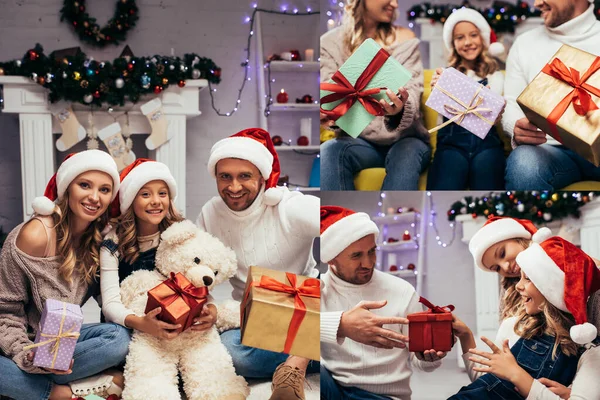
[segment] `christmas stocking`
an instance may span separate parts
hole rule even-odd
[[[140,107],[141,111],[148,119],[151,126],[151,134],[145,141],[146,146],[149,150],[153,150],[159,147],[170,139],[173,134],[167,131],[168,123],[162,110],[162,103],[160,98],[155,98]]]
[[[61,128],[62,134],[56,142],[56,147],[59,151],[63,152],[67,150],[77,143],[84,139],[86,136],[85,128],[79,123],[69,103],[65,102],[61,102],[51,106],[51,111],[58,121]]]
[[[120,123],[116,122],[98,131],[98,136],[105,144],[110,154],[116,162],[119,171],[122,170],[136,159],[134,152],[128,149],[121,133],[121,128]]]

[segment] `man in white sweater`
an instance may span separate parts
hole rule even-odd
[[[512,190],[555,190],[582,180],[593,180],[600,181],[600,169],[565,147],[529,122],[516,102],[517,98],[562,45],[566,44],[596,55],[600,55],[600,22],[595,19],[593,0],[535,0],[534,5],[542,11],[544,25],[517,36],[506,61],[506,75],[504,93],[507,103],[502,122],[503,128],[512,138],[513,150],[507,160],[506,179],[506,188]]]
[[[219,239],[235,251],[238,262],[238,270],[230,281],[233,287],[232,298],[238,301],[242,299],[249,267],[255,265],[312,277],[318,276],[312,252],[313,239],[319,235],[319,198],[297,192],[291,192],[285,187],[276,187],[280,172],[279,160],[268,132],[257,128],[251,128],[219,141],[212,147],[208,163],[208,172],[216,178],[219,194],[204,205],[197,221],[199,226]],[[240,328],[222,332],[221,339],[231,354],[237,373],[248,378],[273,378],[273,393],[271,399],[304,399],[303,387],[305,372],[319,372],[319,364],[304,358],[247,347],[241,344]],[[233,319],[239,321],[239,307],[236,315]]]
[[[412,286],[404,280],[386,274],[375,269],[377,227],[365,213],[358,213],[338,206],[322,206],[321,211],[321,259],[329,265],[328,272],[322,276],[321,313],[321,398],[326,400],[349,399],[376,399],[411,400],[410,379],[413,366],[428,372],[438,368],[446,353],[429,350],[422,353],[410,353],[403,342],[407,340],[407,326],[371,327],[376,333],[369,345],[346,339],[348,326],[343,321],[346,310],[355,311],[355,305],[362,301],[368,302],[386,299],[388,305],[371,311],[380,322],[388,324],[408,323],[404,318],[409,314],[423,311],[419,298]]]

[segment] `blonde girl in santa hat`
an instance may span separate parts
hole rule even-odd
[[[44,196],[33,199],[34,216],[28,221],[19,225],[10,232],[0,254],[0,370],[2,374],[0,381],[0,394],[16,400],[43,399],[61,400],[91,394],[105,395],[121,393],[122,376],[115,372],[103,373],[107,369],[125,361],[130,338],[127,330],[117,324],[83,324],[76,346],[70,370],[64,371],[37,367],[32,364],[33,351],[30,346],[38,328],[45,301],[51,299],[82,305],[93,295],[98,295],[97,279],[101,234],[109,219],[109,206],[119,190],[119,175],[115,162],[108,153],[96,149],[68,155],[48,183]]]
[[[482,336],[482,340],[491,348],[491,353],[475,349],[473,334],[463,323],[455,327],[455,331],[461,342],[466,365],[473,383],[463,388],[451,399],[455,400],[480,398],[499,399],[555,399],[560,397],[556,394],[559,387],[563,389],[573,383],[570,394],[566,393],[568,399],[600,399],[600,389],[596,384],[597,372],[600,367],[600,343],[595,326],[587,322],[586,304],[591,295],[600,289],[600,273],[593,259],[571,243],[559,237],[551,237],[540,244],[534,243],[516,256],[521,276],[516,288],[523,304],[518,314],[502,322],[496,344]]]
[[[495,126],[491,126],[485,139],[481,139],[454,122],[440,129],[437,133],[437,146],[433,161],[428,172],[427,189],[432,190],[491,190],[504,188],[504,178],[505,160],[503,144],[498,135]],[[444,23],[443,38],[445,45],[450,54],[448,62],[448,66],[456,69],[500,95],[503,95],[504,76],[494,59],[490,55],[498,55],[504,52],[503,46],[499,43],[490,44],[492,32],[488,23],[478,11],[468,8],[460,8],[452,13]],[[438,67],[431,81],[431,87],[435,86],[444,69]],[[496,122],[501,119],[501,113]]]

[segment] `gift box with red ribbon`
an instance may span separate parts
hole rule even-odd
[[[171,272],[170,277],[166,280],[149,291],[145,312],[146,313],[160,306],[161,310],[157,317],[160,320],[173,324],[182,324],[178,332],[188,329],[193,323],[193,319],[200,316],[202,309],[207,302],[208,290],[206,287],[195,287],[182,273],[176,273]]]
[[[600,57],[591,54],[564,44],[550,61],[517,98],[517,102],[524,112],[529,121],[567,147],[597,166],[600,166]]]
[[[356,139],[376,116],[384,116],[384,110],[379,102],[382,98],[387,102],[391,102],[385,92],[388,87],[394,94],[412,78],[412,74],[372,39],[366,39],[332,77],[330,81],[320,84],[321,111],[335,121],[337,126]]]
[[[320,360],[320,280],[255,266],[250,266],[245,291],[240,311],[241,317],[241,341],[244,345],[271,351],[295,355],[315,360]]]
[[[450,351],[454,342],[452,330],[452,312],[455,306],[451,305],[443,307],[435,306],[426,299],[422,297],[418,300],[430,309],[423,312],[409,314],[407,317],[409,321],[409,352],[420,352],[433,349],[439,351]]]

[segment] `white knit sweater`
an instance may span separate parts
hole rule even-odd
[[[330,371],[333,378],[342,386],[355,387],[374,393],[387,396],[393,399],[411,400],[410,379],[413,367],[429,372],[441,366],[441,361],[427,362],[419,360],[406,349],[381,349],[359,343],[352,340],[337,340],[337,330],[342,312],[350,309],[362,300],[369,301],[388,300],[387,306],[370,311],[381,316],[405,317],[409,314],[423,311],[423,307],[418,301],[419,297],[412,286],[406,281],[379,271],[375,270],[371,281],[363,285],[357,285],[346,282],[338,277],[330,270],[321,277],[322,281],[321,302],[321,364]],[[408,336],[408,326],[385,326]]]
[[[285,190],[281,202],[275,206],[266,206],[263,201],[264,191],[262,190],[250,208],[240,212],[232,211],[220,197],[214,197],[205,204],[197,220],[198,226],[216,237],[235,251],[238,262],[238,269],[235,275],[230,281],[233,287],[232,298],[238,301],[242,298],[249,267],[253,265],[308,276],[317,277],[318,271],[314,268],[316,264],[312,254],[312,246],[314,238],[319,236],[320,228],[319,210],[320,202],[317,197],[304,194],[294,191]]]
[[[516,121],[526,116],[515,101],[525,88],[535,77],[564,43],[596,55],[600,55],[600,21],[597,21],[594,15],[594,6],[590,5],[587,11],[581,15],[555,28],[539,27],[524,33],[517,38],[512,46],[506,62],[506,76],[504,90],[504,94],[507,101],[507,105],[502,120],[503,129],[512,137]],[[559,145],[559,142],[547,135],[548,144]]]
[[[600,371],[600,347],[591,347],[582,354],[577,367],[577,371],[571,386],[571,400],[596,400],[600,399],[600,385],[598,382],[598,371]],[[500,347],[505,339],[509,339],[509,346],[512,347],[520,338],[514,331],[514,327],[517,317],[511,317],[504,320],[500,325],[495,342]],[[553,393],[545,386],[537,380],[534,379],[529,395],[526,400],[560,400],[559,396]],[[473,371],[473,367],[480,364],[471,362],[468,358],[471,354],[465,353],[463,358],[469,376],[472,382],[484,373]],[[489,351],[487,348],[480,350]]]

